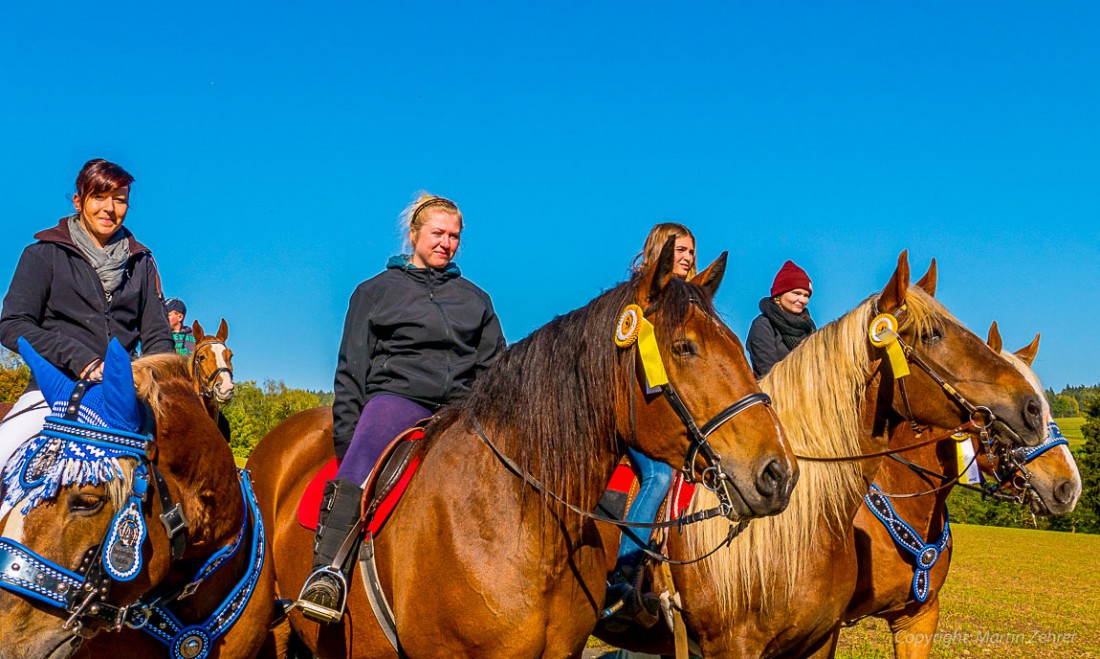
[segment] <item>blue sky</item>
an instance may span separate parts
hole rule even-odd
[[[820,324],[838,317],[885,283],[901,250],[908,249],[918,276],[934,256],[940,263],[940,299],[981,336],[996,319],[1010,348],[1043,334],[1036,370],[1048,386],[1100,382],[1099,314],[1093,289],[1100,280],[1100,115],[1098,6],[1093,3],[972,2],[474,3],[88,3],[45,1],[7,7],[0,51],[0,176],[7,182],[5,240],[0,249],[0,280],[7,282],[30,236],[69,212],[75,174],[89,157],[120,162],[136,176],[127,225],[156,255],[168,294],[182,297],[208,330],[224,315],[230,323],[238,379],[281,379],[291,386],[330,390],[346,302],[357,283],[375,274],[399,247],[396,216],[420,188],[457,200],[468,222],[458,262],[466,275],[491,294],[509,340],[514,341],[621,280],[652,223],[671,218],[695,230],[701,262],[729,249],[731,265],[716,303],[742,338],[778,267],[789,257],[808,270],[816,283],[811,311]]]

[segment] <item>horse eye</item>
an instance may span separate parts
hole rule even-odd
[[[198,358],[199,363],[200,362],[204,362],[206,360],[206,356],[205,355],[200,355]]]
[[[87,493],[75,493],[70,495],[68,502],[70,512],[77,514],[93,514],[99,511],[104,505],[107,497],[99,495]]]
[[[693,341],[688,339],[684,339],[673,342],[672,351],[676,356],[683,357],[690,357],[698,355],[698,349],[697,344]]]
[[[933,328],[920,336],[923,343],[933,343],[942,339],[943,335],[940,329],[936,328]]]

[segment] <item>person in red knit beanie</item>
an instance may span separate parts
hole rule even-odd
[[[767,374],[773,366],[817,329],[806,307],[812,294],[812,281],[804,270],[788,259],[774,278],[769,297],[763,298],[758,305],[762,314],[754,320],[749,331],[747,345],[754,372],[758,379]]]

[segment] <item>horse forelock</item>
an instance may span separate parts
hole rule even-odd
[[[474,415],[493,441],[510,457],[545,484],[548,489],[582,506],[596,503],[582,500],[585,494],[602,492],[605,469],[600,457],[611,460],[619,453],[616,411],[632,382],[627,382],[629,361],[636,358],[634,350],[620,350],[614,343],[614,331],[623,309],[634,301],[640,279],[623,283],[593,299],[588,305],[557,317],[507,349],[492,367],[476,379],[470,395],[443,413],[429,428],[429,438],[459,422],[467,425]],[[682,327],[694,303],[714,313],[706,294],[699,287],[675,279],[659,296],[652,317],[660,346],[666,351],[673,337],[670,328]]]

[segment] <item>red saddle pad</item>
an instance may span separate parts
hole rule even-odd
[[[316,530],[318,524],[319,510],[326,482],[336,477],[338,465],[335,457],[315,474],[307,486],[299,502],[297,513],[299,523],[307,529]],[[373,535],[378,533],[400,500],[421,462],[421,455],[417,454],[411,459],[394,487],[382,502],[365,530]],[[424,437],[423,432],[409,433],[406,441],[418,441]]]
[[[686,482],[682,473],[678,473],[671,484],[670,493],[674,495],[673,517],[676,517],[687,508],[691,501],[695,490],[695,485]],[[620,464],[616,469],[606,489],[629,494],[636,477],[629,464]]]

